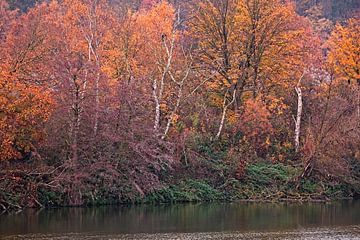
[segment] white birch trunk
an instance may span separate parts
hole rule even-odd
[[[182,95],[182,86],[181,86],[178,93],[178,98],[175,106],[173,110],[170,115],[169,119],[168,119],[164,133],[162,137],[162,139],[165,139],[170,129],[170,127],[172,123],[174,117],[177,111],[177,110],[179,107]]]
[[[153,89],[152,91],[155,104],[155,113],[154,128],[155,134],[157,134],[159,130],[160,124],[160,103],[159,98],[157,92],[157,82],[156,78],[154,78],[153,83]]]
[[[89,34],[84,36],[87,41],[88,45],[88,61],[91,62],[92,60],[92,55],[94,58],[97,69],[97,74],[95,80],[95,109],[94,120],[93,135],[96,136],[98,132],[99,119],[100,99],[100,77],[101,65],[99,56],[97,51],[99,44],[99,40],[96,33],[98,29],[97,28],[97,18],[96,14],[98,2],[99,1],[96,0],[89,2],[88,25]]]
[[[230,105],[234,103],[236,96],[236,89],[234,89],[233,96],[232,95],[232,99],[227,105],[226,102],[227,98],[227,94],[225,94],[223,106],[223,110],[221,120],[219,126],[218,131],[216,135],[215,139],[219,139],[221,135],[225,122],[227,110]]]
[[[295,151],[297,152],[299,151],[300,143],[300,139],[301,123],[302,111],[303,107],[302,96],[302,91],[300,86],[296,86],[295,89],[298,96],[297,116],[296,118],[295,125]]]
[[[160,120],[161,112],[161,103],[163,102],[163,98],[165,85],[167,85],[169,80],[176,84],[177,88],[177,96],[174,108],[172,110],[167,120],[164,132],[161,135],[161,139],[165,139],[169,131],[175,115],[180,105],[183,95],[183,88],[184,84],[188,77],[190,72],[192,63],[187,63],[187,68],[184,72],[184,76],[177,80],[178,76],[174,76],[172,72],[172,64],[174,56],[175,44],[177,28],[180,24],[179,12],[178,17],[174,24],[172,33],[171,38],[167,42],[167,38],[164,34],[162,37],[162,42],[164,50],[166,55],[164,56],[163,63],[160,59],[157,63],[160,76],[158,80],[154,76],[153,83],[153,89],[152,93],[155,104],[155,115],[154,130],[156,135],[159,136],[161,124]],[[184,52],[183,52],[186,57],[185,50]]]
[[[295,152],[298,152],[300,147],[300,143],[301,125],[302,113],[303,107],[303,103],[301,86],[301,82],[305,74],[305,70],[304,72],[300,78],[296,87],[295,88],[298,98],[297,103],[298,101],[297,108],[297,114],[295,122],[295,135],[294,139],[295,145]]]

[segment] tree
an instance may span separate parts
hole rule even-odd
[[[333,66],[339,80],[345,80],[354,83],[360,84],[360,38],[359,34],[360,28],[360,19],[349,19],[345,27],[338,24],[335,29],[332,33],[330,38],[328,42],[329,49],[329,53],[328,60]]]
[[[183,90],[185,82],[189,77],[192,61],[188,54],[187,50],[181,42],[181,21],[179,13],[176,13],[172,6],[165,2],[162,2],[149,9],[140,11],[135,18],[135,28],[139,35],[138,46],[140,50],[136,57],[138,63],[141,67],[139,75],[134,78],[143,79],[145,82],[150,80],[151,88],[151,95],[155,106],[154,113],[155,113],[153,126],[155,135],[159,135],[164,139],[167,135],[171,125],[175,119],[183,94]],[[162,122],[165,122],[163,126]]]
[[[261,98],[253,100],[254,99],[248,99],[245,104],[238,123],[238,127],[245,136],[244,140],[252,144],[250,145],[257,150],[256,152],[261,156],[266,156],[266,152],[270,144],[270,140],[274,130],[272,125],[270,119],[271,112],[268,110],[266,105]]]
[[[2,52],[0,66],[0,137],[1,141],[0,160],[6,160],[19,159],[24,158],[32,152],[37,152],[38,145],[43,138],[44,132],[44,124],[51,114],[51,110],[53,103],[51,96],[51,91],[48,84],[52,77],[46,64],[50,57],[52,46],[47,44],[49,31],[40,20],[45,14],[42,7],[29,11],[26,15],[15,17],[15,15],[4,8],[2,1],[0,7],[0,12],[5,13],[0,19],[1,33],[0,37],[5,36],[0,43],[0,51]],[[3,22],[5,16],[7,23]]]
[[[328,61],[332,67],[333,67],[338,81],[346,81],[357,89],[357,103],[358,121],[360,121],[360,38],[358,33],[360,30],[360,19],[349,19],[346,26],[342,26],[338,24],[332,33],[330,38],[328,41],[329,50]]]
[[[349,164],[348,159],[356,155],[356,150],[359,144],[358,138],[359,130],[360,109],[359,86],[359,39],[358,35],[359,27],[359,21],[356,19],[350,19],[345,26],[337,25],[331,34],[330,38],[327,42],[328,51],[327,58],[321,69],[321,74],[313,72],[313,76],[317,76],[318,79],[307,95],[311,104],[309,111],[309,119],[307,122],[307,132],[302,151],[305,164],[304,170],[300,177],[302,178],[310,176],[313,170],[324,175],[336,177],[347,175],[349,170],[352,166]]]
[[[304,19],[297,15],[293,5],[276,0],[266,1],[243,0],[235,1],[229,1],[220,2],[214,1],[204,1],[200,3],[200,9],[194,17],[191,26],[191,33],[198,45],[197,54],[198,63],[205,75],[214,75],[206,86],[212,93],[211,95],[216,107],[222,109],[222,116],[226,115],[227,111],[232,104],[235,111],[240,107],[243,101],[250,97],[255,99],[260,95],[265,99],[280,99],[288,96],[288,91],[293,90],[303,71],[311,61],[318,51],[316,49],[318,41],[312,32],[309,23]],[[221,133],[224,123],[221,119],[217,136]]]

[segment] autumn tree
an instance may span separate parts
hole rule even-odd
[[[231,104],[235,112],[245,99],[251,97],[255,99],[260,94],[264,99],[284,99],[288,92],[293,90],[312,54],[316,45],[316,38],[312,33],[309,25],[304,19],[297,15],[293,5],[276,0],[270,1],[262,1],[243,0],[239,1],[222,1],[221,3],[208,1],[201,2],[200,7],[201,11],[195,14],[191,32],[198,43],[197,55],[201,71],[206,71],[208,76],[214,76],[206,85],[214,94],[218,91],[217,95],[211,94],[216,106],[222,109],[222,116],[226,115],[227,110]],[[221,118],[217,136],[220,136],[224,122]]]
[[[328,58],[330,63],[332,64],[339,80],[349,81],[349,83],[359,83],[360,79],[360,39],[359,35],[360,27],[360,19],[350,19],[345,26],[338,24],[335,29],[332,33],[330,38],[328,44],[330,50]]]
[[[1,149],[1,160],[10,160],[24,157],[32,152],[37,152],[38,143],[43,139],[44,122],[49,118],[53,101],[51,97],[51,91],[48,84],[53,79],[46,63],[50,58],[53,47],[48,41],[48,30],[41,20],[46,12],[42,6],[30,11],[25,15],[17,16],[6,9],[6,5],[2,0],[0,3],[0,12],[4,13],[0,17],[1,35],[2,40],[0,46],[1,55],[0,70],[0,109],[1,115],[0,121]]]
[[[259,156],[266,156],[266,151],[270,144],[270,140],[274,130],[272,125],[270,119],[271,112],[267,109],[266,104],[259,98],[254,100],[249,98],[244,105],[244,108],[241,114],[240,119],[237,126],[241,131],[245,137],[242,141],[249,142],[252,147],[256,149]]]
[[[129,43],[136,42],[137,49],[132,62],[136,62],[137,67],[133,67],[132,75],[133,81],[140,81],[145,96],[151,96],[150,100],[154,103],[153,107],[149,106],[154,115],[154,120],[153,127],[155,135],[158,135],[163,138],[167,135],[173,122],[176,117],[182,96],[185,82],[189,76],[191,65],[191,59],[186,48],[181,43],[181,20],[178,13],[176,13],[172,6],[165,2],[161,2],[148,9],[142,9],[137,15],[133,16],[133,28],[136,30]]]
[[[307,89],[305,92],[308,103],[305,111],[308,117],[304,124],[306,124],[302,151],[302,155],[305,165],[301,178],[313,176],[315,172],[323,177],[348,178],[349,172],[355,164],[348,159],[357,159],[357,155],[359,128],[358,128],[360,111],[359,104],[359,40],[357,32],[359,31],[359,23],[357,19],[351,19],[343,26],[338,24],[332,33],[326,44],[328,48],[327,59],[322,64],[318,71],[312,71],[313,82],[311,87],[307,83]]]
[[[110,40],[110,31],[111,27],[114,23],[114,17],[115,13],[110,9],[106,1],[77,1],[65,1],[61,3],[52,2],[47,6],[53,14],[45,21],[58,30],[50,38],[57,44],[57,51],[54,51],[54,59],[51,64],[55,67],[53,74],[56,78],[56,82],[54,87],[56,91],[54,98],[61,103],[53,115],[51,122],[53,128],[62,128],[67,130],[51,136],[50,142],[54,144],[63,143],[62,148],[70,151],[65,154],[65,159],[71,159],[74,164],[79,163],[79,152],[85,153],[85,151],[81,151],[82,147],[87,145],[86,143],[95,140],[99,132],[101,112],[104,108],[101,102],[105,93],[105,88],[107,77],[105,70],[104,56],[106,52],[105,48]]]
[[[359,120],[360,118],[360,38],[358,33],[360,29],[360,19],[349,19],[345,27],[338,24],[335,29],[332,33],[330,38],[328,42],[329,50],[328,61],[335,72],[337,79],[339,83],[344,82],[348,82],[357,93],[358,115]]]
[[[251,180],[251,190],[256,182],[246,177],[253,162],[266,161],[263,169],[273,162],[282,161],[274,169],[291,162],[292,167],[284,172],[301,186],[305,178],[351,184],[359,177],[360,141],[360,79],[359,18],[354,18],[345,23],[337,25],[324,50],[321,46],[326,35],[316,36],[333,27],[328,14],[334,1],[298,0],[304,5],[300,9],[308,18],[297,15],[293,1],[275,0],[75,0],[31,1],[39,3],[26,10],[14,10],[21,1],[0,0],[0,165],[8,168],[0,172],[16,198],[20,196],[32,206],[40,205],[36,194],[59,192],[61,204],[78,205],[86,203],[136,201],[167,184],[188,184],[183,179],[203,179],[222,192],[247,192],[246,181]],[[9,198],[0,191],[0,207],[7,208]],[[30,160],[43,158],[38,167]],[[25,166],[16,172],[14,166]]]

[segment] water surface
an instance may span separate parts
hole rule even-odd
[[[322,204],[307,203],[303,204],[275,204],[241,203],[184,204],[151,206],[122,206],[79,208],[47,209],[39,210],[30,209],[20,213],[0,216],[0,239],[160,239],[273,239],[360,239],[360,201],[347,201]]]

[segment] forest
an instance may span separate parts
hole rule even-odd
[[[216,201],[327,201],[338,199],[359,198],[360,191],[360,1],[206,0],[169,1],[163,0],[84,0],[12,1],[0,0],[0,211],[17,210],[31,207],[78,206],[131,203],[162,203]]]

